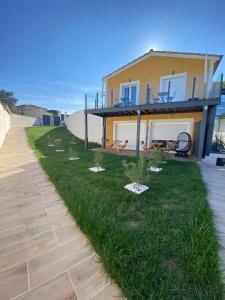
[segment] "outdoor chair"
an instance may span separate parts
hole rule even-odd
[[[106,146],[105,144],[106,149],[111,150],[113,149],[115,143],[114,140],[111,144],[107,138],[106,140]]]
[[[185,132],[181,132],[178,136],[175,149],[176,153],[175,155],[178,156],[188,157],[188,154],[186,154],[190,151],[192,144],[191,137],[189,133]]]
[[[123,152],[126,147],[128,143],[128,140],[124,140],[126,141],[117,141],[114,146],[115,149],[119,152]]]
[[[167,92],[159,92],[158,94],[158,98],[153,99],[154,103],[163,103],[170,102],[172,101],[174,97],[168,95],[170,94]]]
[[[145,154],[149,155],[150,152],[152,148],[152,146],[146,146],[144,141],[141,141],[141,143],[142,149],[143,149]]]

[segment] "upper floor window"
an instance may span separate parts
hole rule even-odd
[[[138,101],[137,100],[138,98],[139,82],[127,82],[129,83],[124,83],[120,85],[120,95],[121,101],[128,105],[136,105]]]

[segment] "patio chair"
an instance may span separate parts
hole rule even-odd
[[[188,154],[186,154],[190,151],[192,144],[191,137],[189,133],[185,132],[181,132],[178,136],[175,149],[176,153],[175,155],[178,156],[188,157]]]
[[[115,144],[114,148],[119,152],[123,152],[126,147],[128,143],[128,140],[124,140],[126,141],[117,141]]]
[[[111,144],[108,139],[106,139],[106,143],[105,148],[108,150],[112,150],[114,146],[115,142],[114,140]]]
[[[141,143],[142,149],[143,149],[145,154],[149,155],[150,152],[152,148],[152,146],[146,146],[144,141],[141,141]]]

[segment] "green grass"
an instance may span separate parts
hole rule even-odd
[[[124,189],[124,185],[130,182],[125,178],[122,163],[123,157],[107,153],[103,153],[103,166],[107,171],[94,174],[87,169],[93,165],[94,157],[94,151],[84,152],[84,146],[83,141],[77,139],[77,144],[73,146],[80,159],[76,161],[69,161],[67,152],[70,146],[71,135],[65,128],[39,127],[26,129],[30,145],[36,149],[36,153],[43,167],[58,190],[81,229],[87,236],[100,257],[108,273],[120,286],[128,299],[205,299],[223,299],[223,293],[222,277],[219,270],[218,251],[219,247],[212,220],[212,213],[206,195],[206,189],[201,177],[198,165],[192,162],[169,161],[163,167],[163,171],[157,174],[152,174],[149,181],[150,190],[141,195],[136,195]],[[54,149],[47,146],[48,142],[47,136],[49,133],[53,139],[60,137],[63,141],[65,153],[56,153]],[[126,157],[127,162],[136,158]]]

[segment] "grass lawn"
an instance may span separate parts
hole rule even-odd
[[[42,165],[82,230],[87,236],[98,254],[108,273],[120,286],[128,299],[142,300],[151,299],[223,299],[223,288],[221,274],[219,270],[218,253],[219,246],[212,221],[212,213],[207,200],[205,186],[202,180],[198,165],[191,162],[168,161],[163,167],[163,172],[152,174],[149,181],[150,190],[141,195],[136,195],[124,189],[124,185],[129,183],[124,174],[122,163],[123,157],[104,152],[103,165],[105,172],[93,173],[87,169],[93,166],[94,151],[84,152],[84,143],[77,138],[77,145],[72,145],[81,160],[68,161],[68,150],[72,136],[65,128],[39,127],[26,129],[30,145],[36,149],[36,153]],[[48,147],[48,134],[54,139],[62,138],[65,152],[56,153],[54,148]],[[127,162],[136,158],[126,157]]]

